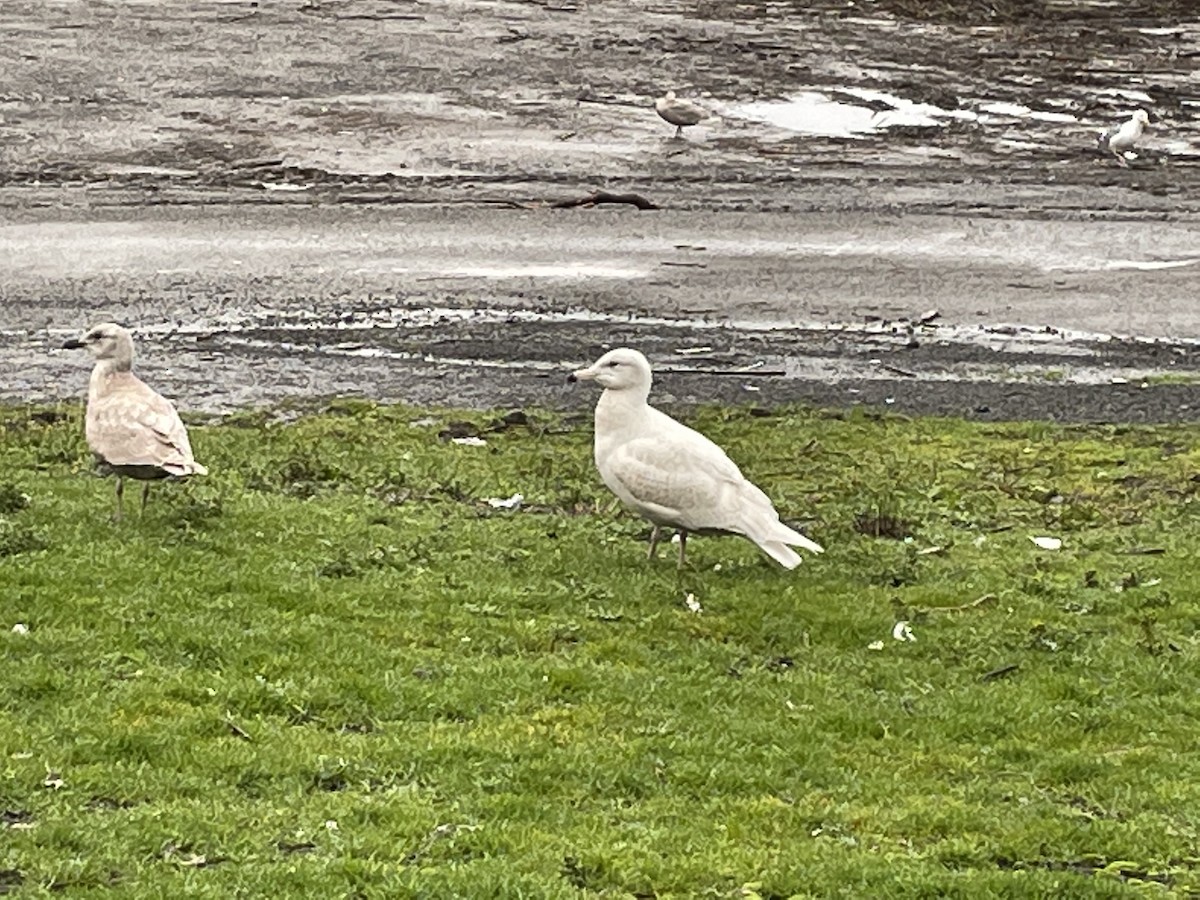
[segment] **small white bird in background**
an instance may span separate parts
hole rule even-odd
[[[88,349],[97,361],[90,378],[86,414],[86,438],[102,473],[116,475],[117,521],[122,517],[123,480],[127,477],[148,482],[143,487],[141,509],[145,509],[151,480],[207,474],[207,469],[195,461],[186,430],[172,403],[149,387],[132,372],[134,349],[130,331],[114,323],[102,323],[91,328],[82,339],[72,339],[63,344],[64,349]]]
[[[721,448],[706,437],[647,404],[653,374],[646,357],[638,351],[624,348],[609,351],[591,366],[571,373],[569,381],[594,381],[604,388],[595,410],[594,459],[604,483],[626,505],[654,524],[647,557],[654,557],[661,527],[676,528],[680,536],[679,567],[684,565],[687,534],[693,532],[733,533],[747,538],[784,567],[792,570],[802,559],[789,545],[820,553],[824,548],[781,522],[769,498],[746,478]]]
[[[689,101],[677,99],[674,90],[667,92],[664,97],[658,98],[655,102],[655,108],[658,115],[669,123],[676,126],[676,138],[683,137],[683,127],[695,125],[708,116],[708,112],[702,107]]]
[[[1103,151],[1111,152],[1120,164],[1127,167],[1128,163],[1125,154],[1131,152],[1136,143],[1142,136],[1146,127],[1149,123],[1149,116],[1145,110],[1139,109],[1132,115],[1130,119],[1118,126],[1114,126],[1100,133],[1098,140],[1098,147]]]

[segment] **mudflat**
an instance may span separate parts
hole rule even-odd
[[[1196,418],[1200,388],[1194,341],[1200,337],[1200,99],[1192,77],[1200,48],[1200,17],[1184,5],[994,4],[986,21],[954,8],[892,0],[854,6],[814,3],[406,3],[349,0],[278,7],[250,2],[4,3],[0,31],[18,53],[0,101],[0,398],[42,400],[79,396],[85,363],[55,350],[64,336],[105,317],[137,327],[145,372],[197,409],[216,411],[298,397],[352,394],[425,403],[586,405],[557,376],[620,341],[657,355],[665,400],[880,404],[892,409],[985,417],[1152,421]],[[1096,148],[1095,134],[1138,108],[1150,110],[1152,127],[1126,167]],[[714,113],[679,141],[653,111],[653,98],[672,88]],[[659,209],[617,205],[554,208],[599,189],[640,194]]]

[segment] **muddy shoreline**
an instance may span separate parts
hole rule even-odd
[[[1063,422],[1171,422],[1200,420],[1200,342],[1116,338],[1011,326],[959,326],[883,321],[804,328],[594,313],[585,311],[376,305],[326,316],[316,312],[260,313],[255,321],[197,330],[193,324],[162,323],[140,329],[141,372],[193,413],[219,414],[282,403],[308,405],[347,396],[442,407],[590,409],[593,393],[566,384],[565,374],[609,346],[630,345],[644,349],[657,366],[655,401],[671,409],[713,403],[769,408],[794,402],[836,409],[863,406],[909,415],[949,415],[981,420],[1045,419]],[[0,335],[0,357],[12,360],[19,377],[0,388],[0,400],[58,401],[78,398],[86,386],[87,361],[59,348],[65,329]]]
[[[1200,227],[1137,221],[1091,223],[835,214],[637,212],[631,209],[550,211],[449,207],[218,207],[25,211],[19,223],[0,226],[4,319],[0,357],[10,375],[0,386],[0,400],[52,402],[81,395],[87,362],[57,348],[92,320],[113,319],[136,326],[142,371],[192,412],[220,413],[243,407],[343,395],[435,405],[586,407],[593,398],[563,389],[558,376],[614,345],[637,345],[660,367],[663,403],[871,405],[909,414],[946,414],[989,419],[1044,418],[1066,421],[1189,421],[1200,416],[1200,308],[1179,301],[1200,287]]]
[[[593,398],[561,388],[557,373],[619,342],[643,347],[660,367],[663,402],[866,404],[905,413],[1093,421],[1190,421],[1197,417],[1200,268],[1200,17],[1166,4],[990,4],[987,18],[898,0],[859,3],[565,2],[323,0],[287,8],[244,2],[54,5],[17,0],[0,8],[0,34],[21,50],[0,102],[0,401],[53,401],[80,396],[87,364],[54,348],[89,322],[111,317],[138,329],[142,370],[190,411],[207,412],[342,394],[438,405],[587,407]],[[1094,134],[1138,106],[1151,110],[1152,128],[1128,168],[1096,151]],[[675,141],[650,105],[669,86],[707,105],[714,115]],[[549,207],[601,187],[642,193],[662,209]]]

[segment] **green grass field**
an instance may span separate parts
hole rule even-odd
[[[1200,667],[1198,472],[1194,429],[1005,426],[794,410],[768,415],[706,409],[685,417],[718,441],[827,552],[789,574],[739,538],[694,538],[683,573],[668,546],[655,563],[644,559],[646,524],[615,508],[591,465],[590,420],[488,415],[344,403],[287,421],[249,413],[191,432],[209,478],[155,486],[144,518],[130,489],[125,522],[111,522],[112,483],[91,476],[79,408],[0,410],[0,894],[155,897],[1179,897],[1200,893]],[[455,445],[437,434],[463,418],[482,429],[486,447]],[[519,511],[494,510],[484,500],[523,493]],[[1060,551],[1039,550],[1031,536],[1061,537]],[[903,620],[917,640],[892,637]]]

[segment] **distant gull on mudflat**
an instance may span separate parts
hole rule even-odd
[[[778,563],[792,570],[802,559],[789,545],[801,547],[814,553],[824,552],[821,546],[781,522],[769,498],[746,478],[721,448],[706,437],[647,404],[653,374],[645,356],[636,350],[622,348],[609,351],[591,366],[571,373],[570,381],[594,381],[604,388],[595,410],[594,459],[604,484],[626,505],[653,523],[648,556],[653,558],[661,527],[676,528],[680,537],[679,566],[685,563],[686,538],[689,532],[733,533],[747,538]]]
[[[671,124],[676,126],[676,138],[683,137],[683,127],[695,125],[708,116],[708,112],[703,107],[686,100],[677,99],[674,90],[667,92],[664,97],[658,98],[655,102],[655,108],[659,116]]]
[[[116,474],[116,519],[120,520],[122,513],[123,482],[126,477],[147,482],[143,487],[141,509],[145,509],[151,481],[169,477],[182,478],[195,474],[206,475],[208,469],[195,461],[186,430],[173,404],[145,384],[132,371],[134,349],[130,331],[114,323],[101,323],[92,328],[81,338],[64,342],[63,349],[88,349],[97,361],[90,378],[86,414],[86,439],[103,474]]]
[[[1132,150],[1136,143],[1142,136],[1146,127],[1150,123],[1146,110],[1139,109],[1125,122],[1118,126],[1114,126],[1100,133],[1098,137],[1098,147],[1103,151],[1111,152],[1122,166],[1128,166],[1127,159],[1136,157]]]

